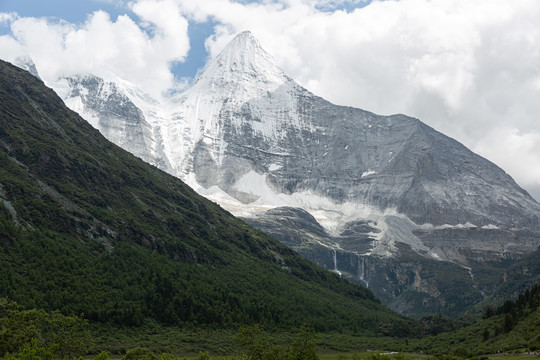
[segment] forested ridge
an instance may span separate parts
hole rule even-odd
[[[215,204],[199,196],[179,180],[147,164],[109,142],[79,116],[65,107],[55,93],[26,72],[2,62],[0,71],[0,294],[29,308],[40,308],[50,311],[59,310],[65,315],[83,315],[89,321],[132,326],[142,325],[148,318],[167,325],[219,328],[234,328],[242,324],[260,323],[270,329],[287,329],[309,323],[318,331],[341,331],[367,334],[404,336],[415,332],[416,323],[382,307],[369,290],[341,279],[336,275],[313,265],[276,241],[235,218]]]
[[[508,354],[537,353],[540,348],[540,285],[536,285],[521,294],[514,300],[509,300],[499,307],[486,309],[481,317],[470,325],[434,336],[424,333],[425,339],[390,339],[381,341],[372,337],[343,337],[340,346],[351,346],[351,339],[356,344],[348,354],[335,355],[337,359],[401,360],[423,358],[429,359],[456,360],[465,358],[476,359],[489,359],[485,354],[504,353]],[[136,341],[129,342],[139,346],[129,349],[120,349],[109,342],[100,343],[94,331],[93,339],[86,320],[81,317],[63,315],[57,311],[49,312],[34,309],[28,310],[13,302],[0,298],[0,358],[11,359],[40,359],[75,358],[81,355],[98,354],[95,360],[107,360],[110,354],[102,349],[124,355],[124,360],[149,359],[173,360],[178,358],[158,349],[171,349],[173,343],[161,344],[146,341],[153,349],[141,347]],[[220,348],[219,352],[226,351],[228,355],[219,359],[236,359],[285,360],[318,359],[318,348],[326,343],[321,337],[325,333],[318,333],[310,326],[304,325],[285,337],[265,332],[263,326],[258,325],[241,326],[235,335],[229,335],[219,339],[218,343],[227,344],[226,349]],[[403,352],[381,355],[376,352],[363,351],[378,346]],[[209,359],[208,350],[197,341],[200,354],[197,359]],[[177,331],[173,337],[175,343],[185,337]],[[110,336],[115,337],[113,330],[105,332]],[[98,347],[89,347],[98,340]],[[144,332],[136,338],[146,338]],[[442,319],[431,319],[440,323]],[[106,329],[100,325],[100,332]]]

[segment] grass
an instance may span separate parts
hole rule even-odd
[[[332,353],[322,352],[318,354],[320,360],[373,360],[413,360],[418,359],[435,360],[438,358],[430,355],[419,353],[402,353],[392,354],[386,351],[371,351],[367,352],[346,352]],[[488,354],[482,356],[482,359],[487,360],[514,360],[527,358],[531,360],[540,359],[540,355],[516,354]],[[234,360],[236,357],[226,356],[214,356],[210,355],[210,360]],[[175,360],[195,360],[199,358],[199,355],[189,355],[176,358]],[[122,358],[119,354],[111,356],[111,360],[118,360]],[[455,360],[462,359],[455,356]],[[237,357],[237,359],[241,359],[241,357]],[[88,358],[89,360],[94,358]]]

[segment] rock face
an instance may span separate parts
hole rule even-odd
[[[159,132],[160,105],[157,101],[138,89],[134,85],[120,79],[107,80],[90,74],[66,76],[49,85],[58,93],[69,107],[78,113],[93,126],[101,132],[107,139],[151,164],[170,172],[170,165],[164,152]]]
[[[386,303],[407,314],[419,315],[436,311],[456,315],[494,290],[494,283],[502,274],[492,263],[516,260],[540,246],[540,206],[500,168],[416,119],[403,115],[381,116],[359,109],[334,105],[302,88],[280,69],[250,32],[241,33],[212,61],[192,88],[160,105],[130,86],[116,85],[93,78],[68,78],[64,99],[113,141],[159,167],[183,179],[197,191],[321,265],[370,288]]]
[[[96,120],[93,124],[107,139],[128,150],[138,156],[147,158],[151,151],[151,131],[150,126],[141,110],[134,105],[126,96],[122,94],[114,83],[106,82],[103,79],[93,76],[77,77],[70,77],[66,79],[71,89],[69,96],[70,99],[76,99],[82,103],[84,111],[93,113],[92,118]]]
[[[512,230],[458,227],[421,228],[398,216],[386,216],[383,220],[386,224],[382,226],[376,222],[359,220],[347,223],[339,234],[331,235],[306,211],[295,208],[280,207],[244,220],[253,226],[261,229],[288,246],[294,248],[303,256],[322,266],[369,288],[386,304],[400,312],[415,316],[438,312],[457,317],[463,310],[471,307],[496,290],[503,281],[507,267],[533,251],[538,241],[538,234],[527,230]],[[394,256],[377,256],[369,253],[372,245],[383,232],[377,228],[386,228],[386,236],[399,236],[403,241],[396,241]],[[526,276],[533,282],[538,280],[538,274],[532,272]],[[416,248],[404,241],[416,242]],[[440,254],[440,258],[433,258],[432,253]]]

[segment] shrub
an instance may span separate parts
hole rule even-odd
[[[141,347],[139,347],[132,349],[128,350],[126,354],[122,359],[125,360],[157,360],[157,357],[150,349]]]

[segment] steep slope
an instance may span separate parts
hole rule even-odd
[[[24,305],[60,310],[68,314],[83,314],[91,320],[137,326],[149,318],[168,324],[222,328],[258,322],[272,328],[289,328],[310,322],[319,330],[345,330],[351,332],[375,334],[406,334],[410,329],[410,322],[380,305],[369,290],[354,285],[309,263],[273,239],[252,228],[194,192],[181,181],[147,164],[109,142],[77,114],[66,108],[60,99],[40,81],[26,72],[1,61],[0,73],[0,296],[6,296]]]
[[[64,77],[55,82],[48,85],[56,89],[57,93],[63,98],[67,106],[78,113],[109,140],[149,163],[167,171],[171,168],[167,158],[163,153],[160,136],[158,132],[159,128],[158,122],[161,114],[160,104],[147,94],[139,90],[133,85],[114,76],[109,80],[90,74],[74,75]]]
[[[237,216],[277,238],[319,264],[372,289],[379,298],[399,311],[415,315],[438,312],[456,316],[491,293],[504,274],[503,266],[492,266],[487,263],[508,264],[536,250],[540,244],[540,206],[501,169],[418,120],[403,115],[381,116],[359,109],[334,105],[304,89],[282,71],[249,31],[238,35],[207,67],[193,87],[157,107],[139,96],[142,92],[120,84],[115,88],[141,111],[145,118],[122,118],[123,123],[149,124],[151,131],[141,131],[153,146],[152,151],[138,156],[185,181],[199,193],[217,202]],[[70,95],[62,96],[72,108],[82,113],[104,99],[82,96],[83,110],[76,107],[76,88],[86,89],[84,82],[69,82]],[[130,150],[132,134],[127,127],[114,126],[110,139]],[[130,113],[130,102],[115,102],[114,113]],[[96,119],[108,119],[109,114],[96,112]],[[58,86],[58,93],[69,93]],[[94,93],[91,88],[80,92]]]
[[[490,277],[490,270],[497,267],[503,274],[502,279],[491,279],[492,285],[492,290],[489,297],[487,297],[475,307],[480,310],[488,306],[498,306],[508,299],[512,298],[516,298],[522,293],[536,284],[540,284],[540,248],[536,251],[531,253],[517,261],[511,261],[489,262],[483,266],[485,268],[478,272],[478,277]]]

